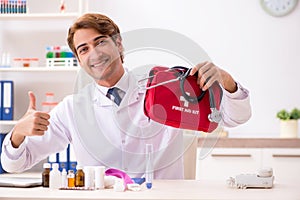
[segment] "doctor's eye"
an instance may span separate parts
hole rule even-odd
[[[107,42],[107,40],[105,39],[100,39],[102,40],[98,40],[96,43],[97,46],[102,46],[106,44]]]
[[[88,51],[88,47],[83,47],[79,49],[78,50],[78,54],[81,55],[82,55]]]

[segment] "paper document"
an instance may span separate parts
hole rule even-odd
[[[0,177],[0,187],[32,187],[41,186],[42,184],[42,179],[40,178],[21,177]]]

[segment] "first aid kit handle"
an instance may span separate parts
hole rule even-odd
[[[181,76],[175,77],[177,78],[172,79],[162,82],[156,84],[151,86],[148,86],[142,85],[143,82],[147,80],[151,79],[156,75],[151,75],[151,76],[141,79],[138,81],[138,86],[140,89],[147,90],[160,86],[170,83],[175,82],[179,80],[180,80]],[[175,67],[171,68],[165,71],[173,70],[173,68],[177,68],[178,67]]]
[[[191,69],[192,68],[188,69],[184,75],[180,77],[180,89],[182,93],[184,98],[188,101],[192,103],[197,103],[202,100],[202,99],[204,96],[206,92],[206,91],[201,90],[201,94],[198,96],[193,97],[188,95],[185,91],[184,87],[184,83],[186,79],[187,76],[189,76]]]

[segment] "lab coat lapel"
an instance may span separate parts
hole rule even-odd
[[[146,90],[139,87],[138,84],[138,80],[136,76],[133,73],[129,72],[129,86],[127,92],[126,90],[126,94],[122,100],[122,101],[119,107],[119,110],[130,106],[140,101],[142,97],[143,99],[145,94]]]
[[[106,166],[114,166],[121,169],[122,167],[122,163],[116,163],[114,159],[111,159],[112,157],[116,158],[120,155],[122,155],[122,150],[114,147],[101,131],[101,127],[99,127],[95,118],[94,107],[93,109],[94,104],[93,101],[95,89],[94,85],[91,84],[86,87],[81,90],[81,91],[74,95],[73,99],[74,107],[74,118],[76,126],[75,129],[77,129],[79,138],[86,150],[92,154],[99,162],[103,163],[105,161]],[[99,145],[99,141],[101,141],[101,145]]]

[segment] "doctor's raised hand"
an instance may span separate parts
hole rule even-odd
[[[28,92],[29,100],[29,105],[27,111],[21,119],[16,124],[12,133],[11,140],[13,147],[17,148],[24,140],[26,136],[30,136],[43,135],[45,130],[47,130],[47,126],[49,125],[49,121],[50,115],[47,113],[39,111],[36,110],[36,99],[34,93],[31,91]]]
[[[237,91],[237,84],[230,74],[224,70],[218,67],[214,64],[211,62],[205,62],[198,64],[191,69],[190,75],[194,75],[197,71],[198,73],[198,83],[203,91],[207,90],[212,84],[216,81],[220,83],[224,89],[231,93],[233,93]]]

